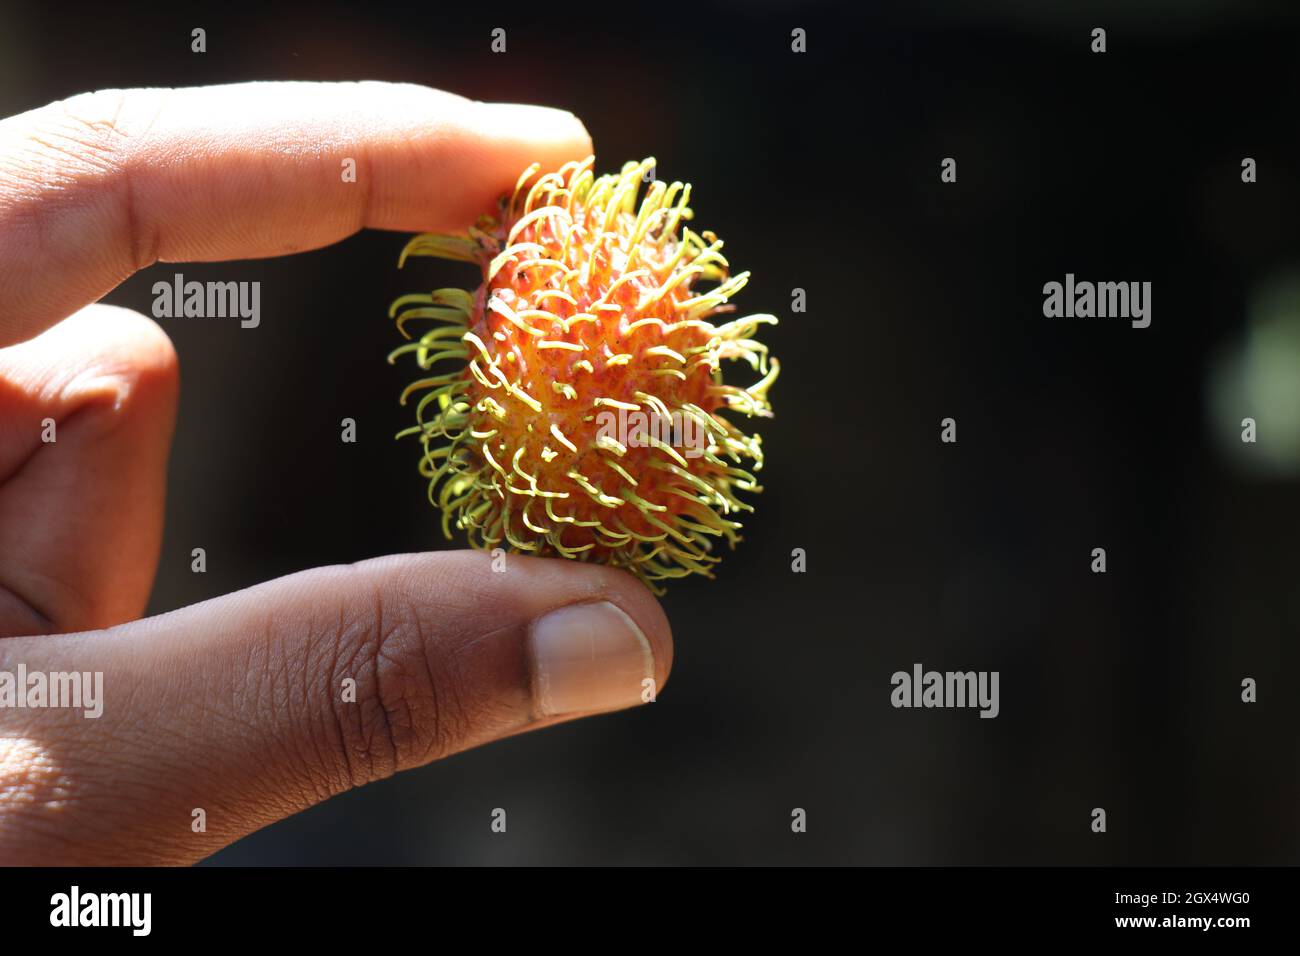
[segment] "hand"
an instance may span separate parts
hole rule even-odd
[[[404,84],[277,84],[110,92],[80,96],[0,122],[0,864],[174,864],[194,862],[250,832],[348,789],[483,743],[570,719],[639,704],[666,681],[673,654],[668,623],[649,591],[624,572],[572,562],[510,556],[507,573],[492,573],[490,556],[470,551],[404,555],[300,573],[154,618],[141,620],[159,557],[167,454],[175,415],[178,361],[158,325],[137,313],[93,303],[133,272],[158,261],[207,261],[280,255],[325,246],[366,227],[407,231],[461,229],[494,202],[532,160],[551,168],[590,152],[590,137],[573,115],[534,107],[480,103]],[[100,672],[103,695],[81,707],[15,707],[18,695],[33,703],[32,675],[81,673],[91,698]],[[341,158],[357,159],[357,183],[341,182]],[[54,420],[56,442],[43,442],[46,419]]]

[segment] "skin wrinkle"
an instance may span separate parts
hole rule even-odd
[[[150,231],[151,239],[144,238],[135,186],[135,175],[128,166],[121,171],[122,186],[120,191],[122,196],[121,202],[125,224],[124,228],[133,272],[138,272],[157,262],[157,251],[160,240],[156,228]]]
[[[284,635],[269,614],[254,639],[239,632],[218,639],[224,641],[234,640],[256,645],[258,650],[256,670],[244,675],[234,674],[231,679],[237,684],[246,683],[254,673],[257,686],[253,696],[257,703],[250,711],[246,723],[248,731],[238,739],[254,739],[258,741],[259,763],[268,768],[292,767],[297,742],[272,732],[272,728],[292,721],[293,707],[292,694],[302,686],[292,671],[293,662],[287,658]],[[265,772],[260,774],[259,792],[269,797],[279,791],[298,789],[302,800],[306,800],[305,792],[311,782],[308,776],[282,772],[274,772],[275,786],[270,785]],[[238,743],[232,740],[232,749],[239,749]]]
[[[375,712],[377,719],[374,727],[367,727],[368,732],[363,740],[372,780],[377,777],[374,735],[378,732],[387,743],[389,752],[382,771],[377,771],[384,777],[391,776],[397,761],[398,744],[390,717],[393,707],[385,691],[382,669],[385,661],[384,646],[389,636],[385,630],[383,597],[379,587],[370,588],[370,594],[373,605],[374,648],[366,662],[373,672]]]
[[[162,239],[161,225],[155,219],[146,230],[135,187],[136,177],[129,165],[125,170],[128,187],[128,220],[130,232],[130,246],[137,271],[155,264],[158,260]],[[155,107],[148,122],[136,137],[136,143],[144,143],[171,97],[172,89],[164,89],[156,97]]]
[[[314,802],[319,802],[349,787],[348,773],[338,773],[339,759],[327,749],[329,740],[342,740],[338,714],[333,695],[342,693],[342,682],[338,677],[340,662],[338,641],[329,639],[313,617],[307,626],[308,641],[306,653],[315,663],[310,663],[304,668],[305,684],[312,685],[313,674],[318,674],[323,696],[318,699],[329,703],[325,706],[312,708],[309,694],[304,694],[304,726],[310,728],[294,748],[294,757],[308,788],[316,795]],[[344,607],[340,602],[334,634],[342,634]]]
[[[362,144],[355,150],[356,174],[358,181],[347,185],[355,187],[360,185],[361,191],[360,211],[358,220],[353,233],[363,230],[367,222],[373,221],[374,209],[374,178],[372,174],[373,161],[369,147]]]
[[[455,721],[453,715],[466,715],[466,708],[457,690],[466,683],[458,674],[455,678],[439,680],[434,663],[435,651],[444,658],[443,673],[462,661],[464,651],[514,629],[514,624],[486,631],[474,628],[471,635],[469,627],[458,633],[447,628],[440,628],[436,636],[423,631],[421,622],[427,617],[436,617],[428,611],[437,611],[437,618],[454,620],[463,615],[473,619],[479,609],[472,599],[455,608],[461,615],[449,615],[444,593],[439,595],[439,602],[417,603],[411,591],[404,587],[396,592],[405,603],[408,615],[416,630],[417,645],[424,649],[422,656],[434,728],[433,739],[424,752],[413,760],[402,761],[403,766],[440,758],[455,750],[455,741],[463,740],[470,721],[464,716]],[[467,587],[464,593],[473,595],[474,591]]]
[[[146,230],[136,196],[134,157],[162,110],[165,96],[152,95],[155,105],[150,118],[141,131],[131,132],[122,124],[122,116],[130,99],[133,105],[149,95],[120,90],[113,90],[76,96],[62,102],[64,118],[84,127],[92,135],[84,140],[69,132],[69,139],[87,149],[92,156],[103,156],[99,171],[113,174],[109,182],[120,181],[107,195],[123,224],[121,232],[124,238],[132,273],[155,263],[161,239],[159,224],[155,222]],[[113,100],[112,118],[105,120],[97,118],[94,107],[109,97]],[[85,112],[80,109],[85,106],[93,107]]]
[[[20,635],[41,636],[55,633],[58,629],[50,619],[39,609],[23,598],[11,588],[0,582],[0,622],[13,621],[12,625],[7,629],[17,631]],[[0,634],[0,643],[11,638],[4,634]]]
[[[379,692],[376,663],[370,649],[372,628],[368,617],[360,619],[353,613],[349,613],[349,603],[340,602],[340,623],[334,636],[322,638],[338,648],[335,656],[340,665],[339,693],[332,687],[328,688],[329,712],[333,718],[336,753],[341,757],[328,762],[339,765],[345,776],[344,790],[360,786],[374,778],[375,766],[373,735],[367,713],[367,703],[373,704]],[[342,700],[341,681],[344,676],[356,680],[356,702],[347,704]],[[361,605],[370,605],[372,616],[375,597],[371,597]]]
[[[260,640],[245,639],[238,642],[244,646],[241,657],[231,661],[224,679],[216,684],[221,690],[217,699],[226,695],[231,703],[225,708],[213,706],[210,712],[217,715],[225,736],[241,739],[266,739],[265,731],[256,718],[263,713],[263,702],[270,699],[266,689],[270,679],[271,657],[265,650],[273,638],[264,630]],[[229,734],[230,727],[238,727],[239,734]],[[272,736],[270,745],[273,750],[276,742]],[[230,687],[228,695],[223,692],[226,686]]]
[[[399,616],[385,627],[385,601],[380,588],[374,590],[376,604],[377,640],[374,655],[377,709],[382,719],[382,734],[387,743],[390,756],[383,769],[384,777],[390,776],[396,772],[402,761],[403,751],[410,749],[415,740],[415,723],[411,703],[411,690],[408,686],[403,661],[411,636],[410,628],[414,626],[415,636],[419,639],[419,625]],[[441,721],[434,719],[434,736],[442,732]],[[390,652],[395,640],[397,644],[396,653]]]
[[[274,819],[274,807],[285,803],[281,794],[295,778],[282,772],[285,761],[275,758],[285,745],[267,724],[267,715],[275,713],[275,683],[277,674],[283,672],[282,655],[276,651],[281,639],[268,616],[256,617],[246,627],[232,628],[230,620],[199,638],[204,644],[216,641],[225,647],[237,642],[245,645],[237,656],[229,659],[215,681],[200,678],[199,689],[192,688],[193,677],[178,682],[184,695],[207,700],[222,732],[215,734],[202,731],[193,748],[184,748],[196,752],[203,750],[203,736],[209,737],[205,760],[212,780],[217,781],[199,804],[209,809],[230,786],[227,782],[245,772],[250,757],[255,753],[258,770],[244,784],[245,793],[233,792],[229,799],[239,804],[238,813],[252,812]],[[212,747],[212,737],[220,742]],[[187,788],[193,784],[186,778]]]
[[[356,634],[356,623],[348,616],[342,630],[336,638],[347,675],[356,681],[356,704],[344,704],[341,696],[330,695],[330,703],[338,729],[338,744],[343,756],[343,769],[347,776],[343,786],[347,788],[358,787],[365,783],[365,774],[359,764],[365,750],[358,742],[365,740],[365,701],[372,701],[377,690],[368,684],[364,674],[370,667],[356,666],[364,652],[364,641],[349,640],[347,636]]]
[[[38,126],[27,131],[27,138],[45,151],[65,156],[71,160],[74,168],[85,166],[93,172],[89,190],[82,176],[66,176],[64,195],[72,207],[94,211],[103,208],[106,195],[110,212],[116,209],[126,225],[127,263],[111,268],[113,277],[105,292],[131,274],[131,266],[140,261],[136,252],[136,235],[132,230],[133,216],[133,190],[129,165],[130,139],[116,124],[126,100],[125,93],[117,92],[112,120],[105,121],[80,112],[79,108],[114,95],[113,91],[103,94],[84,94],[54,105],[61,110],[47,134]],[[42,239],[47,240],[40,213],[49,213],[48,198],[44,187],[50,164],[40,161],[39,151],[35,167],[41,183],[36,188],[23,190]],[[94,188],[102,181],[108,182],[109,192],[99,195]],[[62,137],[67,143],[56,142],[52,137]],[[127,157],[122,156],[123,145],[127,147]],[[53,116],[54,107],[44,112]],[[111,244],[106,244],[105,249],[116,248]],[[78,136],[78,126],[85,135]],[[63,163],[53,168],[63,170]],[[82,195],[89,191],[89,198]]]
[[[450,686],[452,682],[436,678],[427,654],[428,646],[442,646],[439,638],[426,634],[420,616],[411,612],[410,604],[399,595],[391,600],[401,602],[402,611],[396,614],[384,612],[389,600],[376,588],[378,612],[389,625],[380,628],[376,654],[377,699],[384,715],[384,727],[391,750],[391,766],[385,768],[387,776],[417,762],[425,762],[447,752],[463,735],[463,721],[437,699],[436,690],[440,683]]]
[[[448,713],[464,713],[460,700],[454,699],[457,681],[439,682],[430,649],[440,645],[439,637],[425,631],[423,624],[424,619],[419,610],[409,598],[405,598],[407,619],[411,621],[415,630],[415,645],[418,650],[414,655],[423,668],[424,685],[429,697],[428,708],[434,728],[432,739],[428,745],[407,764],[424,762],[426,755],[428,760],[438,759],[445,750],[444,742],[450,735],[442,729],[448,720]],[[450,687],[453,700],[450,710],[445,694],[440,693],[440,686]]]
[[[46,626],[31,636],[46,635],[56,633],[64,629],[62,624],[54,618],[52,612],[47,612],[33,599],[26,597],[23,592],[31,588],[31,578],[36,578],[40,584],[47,588],[53,585],[56,591],[62,590],[66,592],[62,599],[52,598],[53,602],[61,608],[66,607],[68,603],[76,603],[75,595],[66,583],[27,567],[26,572],[28,578],[27,589],[0,579],[0,589],[19,603],[18,612],[38,622],[46,622]]]
[[[357,745],[344,747],[355,784],[386,778],[416,760],[430,760],[430,754],[446,752],[457,737],[450,716],[438,697],[438,683],[429,660],[427,647],[439,645],[423,628],[423,616],[408,603],[396,618],[386,610],[389,599],[383,587],[365,571],[354,566],[349,570],[361,579],[361,588],[370,595],[371,619],[341,625],[344,634],[366,634],[354,642],[344,640],[340,643],[356,645],[347,671],[336,671],[335,683],[341,685],[341,678],[369,671],[372,682],[369,695],[359,683],[357,704],[344,704],[336,687],[329,687],[329,699],[336,702],[335,707],[357,709],[356,732],[347,734],[348,723],[340,715],[335,719],[345,740],[357,740]],[[424,678],[411,672],[411,655],[419,657]],[[365,774],[359,773],[354,755],[364,756]],[[427,742],[421,729],[430,728]]]
[[[130,137],[121,125],[120,120],[128,99],[128,90],[112,89],[75,95],[55,104],[73,127],[79,127],[91,135],[83,138],[75,135],[75,129],[68,133],[68,138],[86,147],[92,154],[112,157],[116,151],[108,143],[130,143]],[[112,108],[112,116],[106,116],[107,109],[81,110],[84,105],[102,106],[105,101],[110,101]],[[106,166],[116,165],[106,159]]]
[[[315,755],[314,767],[319,768],[314,774],[309,766],[306,772],[312,777],[313,786],[329,795],[352,787],[352,775],[344,743],[346,739],[342,722],[342,702],[343,680],[351,675],[344,668],[341,635],[345,634],[347,609],[344,602],[338,602],[336,622],[331,637],[326,631],[318,629],[315,618],[308,623],[308,653],[318,645],[324,649],[322,663],[326,707],[317,708],[308,724],[314,731],[307,734],[302,749],[310,749]],[[340,773],[340,753],[342,760]]]
[[[99,173],[120,173],[121,169],[110,162],[106,152],[101,159],[99,147],[78,138],[70,133],[61,133],[57,130],[50,130],[47,134],[37,130],[28,134],[29,140],[41,150],[62,155],[79,165],[84,165]],[[59,142],[60,137],[68,142]]]
[[[224,715],[227,722],[238,724],[248,731],[247,737],[257,740],[274,752],[276,744],[275,738],[269,737],[255,718],[273,707],[274,695],[273,685],[276,654],[268,652],[275,639],[268,621],[263,620],[259,629],[254,621],[250,631],[258,636],[235,641],[243,644],[242,656],[229,662],[227,674],[213,676],[224,677],[213,682],[220,698],[229,686],[230,714]],[[241,714],[252,715],[242,719]]]
[[[311,689],[307,668],[298,665],[297,656],[285,641],[285,629],[268,623],[269,633],[263,645],[274,646],[275,653],[267,656],[279,662],[279,667],[267,681],[266,708],[258,714],[272,713],[271,726],[298,726],[311,710]],[[280,759],[271,761],[272,765],[293,768],[291,772],[281,775],[288,784],[304,794],[303,806],[312,802],[304,797],[307,790],[319,790],[323,785],[317,778],[320,774],[312,772],[310,761],[304,761],[302,751],[304,742],[301,736],[283,736],[264,733],[271,751],[280,755]],[[315,636],[317,627],[316,615],[311,615],[307,623],[308,636]],[[330,765],[323,761],[319,765],[326,768]]]

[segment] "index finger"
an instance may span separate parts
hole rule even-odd
[[[421,86],[383,83],[284,83],[276,82],[166,90],[116,90],[85,94],[0,121],[0,348],[29,338],[107,293],[130,274],[157,261],[209,261],[282,255],[329,245],[365,227],[411,231],[463,229],[534,161],[550,168],[591,153],[591,141],[581,122],[569,112],[540,107],[482,103]]]

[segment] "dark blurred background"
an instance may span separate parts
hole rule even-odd
[[[1300,628],[1300,146],[1296,117],[1300,8],[1216,2],[1098,3],[1085,10],[1005,0],[970,10],[926,3],[797,4],[734,2],[676,5],[266,5],[246,14],[221,3],[134,14],[118,6],[4,5],[0,35],[0,113],[7,115],[92,88],[277,79],[382,79],[420,82],[478,98],[561,105],[587,121],[602,171],[653,153],[660,178],[692,181],[697,227],[717,231],[734,266],[754,273],[738,307],[782,317],[767,337],[784,368],[764,433],[766,494],[717,580],[676,583],[664,601],[677,640],[674,676],[655,706],[508,740],[354,792],[248,838],[213,859],[224,864],[775,863],[1295,863],[1300,856],[1296,631]],[[392,440],[410,417],[395,401],[411,370],[384,363],[397,338],[385,308],[400,293],[473,281],[469,267],[423,259],[396,271],[403,235],[368,231],[326,250],[270,261],[184,266],[186,279],[261,280],[263,322],[161,320],[180,352],[183,382],[164,549],[152,610],[167,610],[310,566],[445,546],[408,443]],[[932,669],[1001,671],[1001,716],[890,707],[890,674],[919,662]],[[1070,272],[1082,279],[1152,281],[1153,322],[1043,318],[1041,286]],[[149,313],[152,282],[177,270],[161,264],[126,282],[107,299]],[[489,832],[493,807],[508,809],[508,835]],[[940,444],[939,421],[957,419],[958,444]],[[341,418],[358,420],[359,442],[339,442]],[[190,573],[190,550],[207,548],[208,573]],[[940,183],[942,158],[958,159],[958,183]],[[1090,573],[1092,548],[1107,548],[1108,573]],[[1089,52],[1094,26],[1107,28],[1108,53]],[[1090,832],[1092,807],[1108,810],[1108,833]],[[489,52],[492,28],[507,29],[508,53]],[[1241,703],[1240,681],[1258,680],[1259,703]],[[193,27],[207,29],[207,54],[189,52]],[[1258,420],[1258,444],[1238,438],[1245,416]],[[793,807],[808,810],[808,833],[791,833]],[[791,573],[791,549],[807,549],[807,573]],[[1258,161],[1258,183],[1240,181],[1245,156]],[[807,53],[790,52],[793,28],[807,30]],[[791,313],[792,289],[806,289],[808,312]]]

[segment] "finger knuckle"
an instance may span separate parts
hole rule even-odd
[[[419,610],[372,581],[361,586],[366,598],[352,601],[341,609],[336,629],[335,651],[329,664],[333,686],[342,687],[350,678],[353,694],[332,694],[334,744],[342,752],[350,784],[355,786],[437,758],[451,750],[464,725],[451,674],[441,673],[436,656],[430,653],[430,642]]]
[[[80,94],[36,111],[26,133],[27,145],[17,171],[40,188],[38,195],[43,205],[69,204],[104,209],[129,250],[131,268],[136,271],[156,261],[161,239],[158,224],[141,220],[141,204],[137,202],[135,176],[137,147],[159,113],[165,90],[104,90]],[[64,187],[51,199],[50,183]],[[108,190],[77,188],[84,185],[109,186]]]

